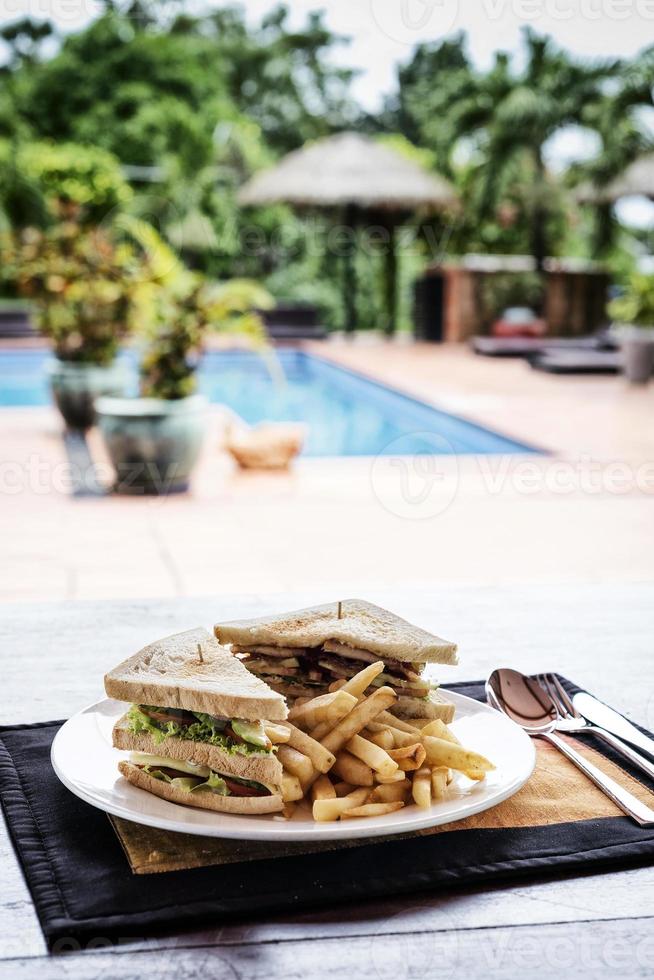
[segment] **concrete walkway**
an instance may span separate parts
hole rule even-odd
[[[221,450],[222,416],[217,408],[191,494],[163,499],[70,497],[70,467],[56,413],[48,409],[0,409],[1,464],[0,469],[0,599],[114,598],[247,593],[318,589],[329,599],[402,584],[438,589],[444,583],[480,584],[652,581],[654,562],[654,388],[629,388],[621,378],[563,378],[537,374],[521,362],[481,359],[458,347],[355,346],[331,343],[312,347],[317,352],[451,411],[549,451],[544,456],[322,459],[302,460],[291,473],[278,475],[239,473]],[[111,477],[97,434],[91,433],[89,443],[99,480]]]

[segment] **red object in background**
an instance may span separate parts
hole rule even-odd
[[[529,307],[513,307],[505,310],[501,316],[491,325],[491,334],[496,337],[532,337],[536,338],[544,336],[546,332],[546,324],[544,320],[536,315]]]

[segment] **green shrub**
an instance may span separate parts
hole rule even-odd
[[[56,355],[63,360],[104,365],[111,363],[121,341],[128,332],[131,295],[134,284],[140,277],[138,256],[130,244],[117,242],[107,229],[85,229],[73,222],[62,222],[45,231],[32,228],[18,233],[5,233],[0,240],[0,259],[24,297],[34,302],[39,330],[52,341]]]
[[[654,275],[641,273],[634,273],[630,278],[626,289],[623,295],[616,298],[609,305],[609,313],[615,321],[645,327],[654,327]]]
[[[71,143],[27,142],[16,146],[8,141],[0,141],[0,207],[8,223],[18,228],[30,225],[44,226],[49,220],[73,220],[84,225],[98,225],[130,203],[132,196],[131,188],[123,176],[119,161],[110,153],[99,148]]]
[[[273,306],[272,296],[254,281],[237,279],[221,283],[211,283],[199,274],[188,269],[151,226],[134,218],[124,217],[118,225],[143,251],[144,272],[133,293],[132,317],[135,327],[144,336],[146,347],[141,366],[141,391],[144,396],[171,399],[183,398],[193,393],[196,387],[196,368],[208,332],[219,332],[246,338],[259,349],[266,347],[265,328],[256,310]]]

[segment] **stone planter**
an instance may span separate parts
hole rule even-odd
[[[90,428],[95,422],[94,402],[99,397],[105,395],[123,395],[128,383],[128,375],[124,366],[116,362],[108,366],[70,362],[55,359],[48,366],[51,390],[55,402],[68,428],[84,431]]]
[[[116,473],[115,492],[127,494],[168,494],[187,490],[192,470],[199,456],[205,430],[207,401],[203,396],[195,395],[184,399],[172,400],[137,398],[131,399],[106,397],[98,400],[96,406],[99,427]]]
[[[633,383],[648,383],[654,369],[654,327],[644,327],[624,326],[617,331],[623,360],[623,373],[628,380]]]

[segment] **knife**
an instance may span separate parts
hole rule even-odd
[[[588,720],[594,724],[603,728],[645,752],[654,757],[654,740],[641,732],[630,722],[617,712],[586,692],[581,692],[574,695],[572,699],[574,707]]]

